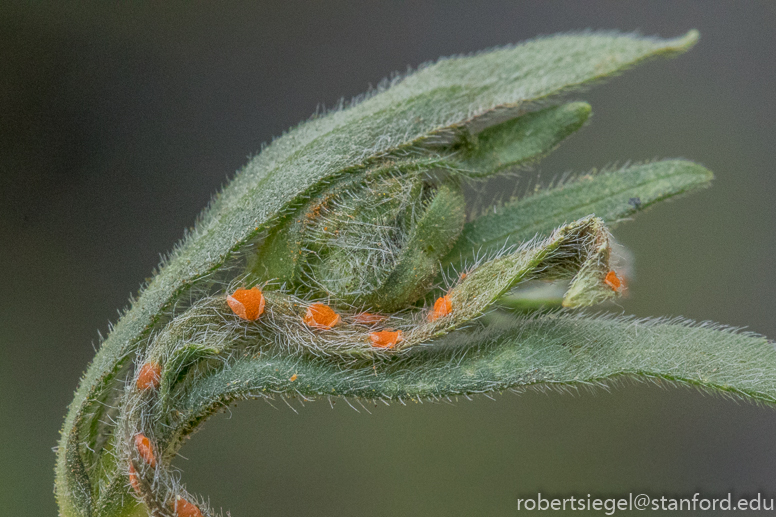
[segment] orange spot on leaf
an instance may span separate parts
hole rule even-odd
[[[177,517],[203,517],[200,511],[197,506],[191,503],[185,499],[177,495],[174,505],[174,510],[176,513]]]
[[[437,299],[432,310],[428,315],[428,321],[432,322],[442,317],[449,315],[452,311],[452,303],[451,299],[449,295],[445,295]]]
[[[137,474],[132,464],[130,462],[129,469],[129,480],[130,484],[136,493],[140,495],[140,486],[137,478]]]
[[[293,382],[297,380],[298,376],[295,372],[289,379],[289,381]]]
[[[402,331],[392,331],[384,330],[386,331],[372,332],[369,337],[373,347],[378,348],[393,348],[398,342],[402,340]]]
[[[149,439],[142,433],[138,433],[134,438],[136,449],[145,462],[152,467],[156,467],[156,459],[153,451],[153,447]]]
[[[341,321],[341,317],[327,305],[319,303],[315,303],[308,307],[307,312],[303,320],[304,323],[308,326],[326,330],[330,329],[336,325]]]
[[[227,303],[233,312],[241,318],[250,321],[255,321],[264,311],[265,299],[261,291],[257,286],[251,289],[239,289],[227,297]]]
[[[162,367],[158,363],[152,362],[148,362],[143,365],[140,370],[137,379],[136,385],[138,390],[157,389],[160,383]]]
[[[619,291],[622,286],[622,282],[615,272],[613,270],[608,272],[604,279],[604,283],[610,287],[613,291]]]
[[[366,312],[356,314],[353,318],[354,323],[365,325],[373,325],[384,321],[387,317],[383,315]]]

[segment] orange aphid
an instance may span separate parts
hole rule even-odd
[[[129,469],[129,480],[130,484],[136,493],[140,495],[140,486],[137,477],[136,471],[130,462]]]
[[[136,384],[138,390],[157,389],[160,383],[162,367],[158,363],[152,362],[148,362],[142,366],[139,372]]]
[[[156,467],[156,459],[153,451],[153,447],[149,439],[142,433],[138,433],[134,438],[136,449],[145,462],[152,467]]]
[[[444,296],[440,297],[436,300],[432,311],[428,315],[428,321],[432,322],[441,317],[449,315],[452,311],[452,303],[451,299],[449,295]]]
[[[327,305],[319,303],[315,303],[308,307],[307,312],[303,320],[304,323],[309,326],[322,329],[330,329],[336,325],[341,321],[341,317]]]
[[[604,279],[604,283],[610,287],[613,291],[619,291],[622,286],[622,282],[614,270],[608,272]]]
[[[295,372],[289,379],[289,381],[293,382],[297,380],[298,376]]]
[[[378,348],[393,348],[398,342],[402,340],[402,331],[390,331],[386,330],[384,331],[374,332],[369,335],[373,347]]]
[[[383,315],[366,312],[362,312],[354,316],[353,319],[354,323],[364,325],[373,325],[384,321],[387,317]]]
[[[203,517],[198,507],[180,496],[176,496],[176,499],[174,503],[174,510],[176,513],[177,517]]]
[[[227,302],[232,311],[241,318],[250,321],[255,321],[264,311],[265,299],[261,291],[257,286],[251,289],[239,289],[227,297]]]

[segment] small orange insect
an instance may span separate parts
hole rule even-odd
[[[403,338],[401,330],[397,331],[390,331],[386,330],[384,331],[374,332],[369,335],[373,347],[378,348],[393,348]]]
[[[198,507],[180,496],[176,496],[174,504],[174,510],[176,513],[177,517],[203,517]]]
[[[444,295],[446,296],[439,297],[435,302],[433,310],[427,315],[428,321],[432,322],[442,317],[449,315],[452,311],[452,303],[451,299],[449,295]]]
[[[353,319],[354,323],[368,326],[376,324],[384,321],[387,317],[383,315],[366,312],[362,312],[354,316]]]
[[[607,285],[614,291],[619,291],[622,286],[622,282],[614,270],[610,270],[605,277],[604,282]]]
[[[136,384],[138,390],[157,389],[160,383],[162,367],[158,363],[152,362],[148,362],[142,366],[139,372]]]
[[[257,287],[250,289],[238,289],[232,294],[227,296],[227,303],[233,312],[241,318],[250,321],[256,321],[264,311],[265,303],[265,299],[261,290]]]
[[[139,483],[137,477],[136,471],[130,462],[129,469],[129,480],[130,484],[136,493],[139,494],[141,492]]]
[[[289,381],[293,382],[297,380],[298,376],[295,372],[289,379]]]
[[[331,329],[341,321],[341,317],[327,305],[319,303],[313,303],[308,309],[303,321],[308,326],[326,330]]]
[[[149,439],[142,433],[138,433],[134,438],[136,449],[145,462],[150,466],[156,468],[156,459],[153,451],[153,447]]]

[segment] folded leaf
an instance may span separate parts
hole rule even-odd
[[[410,234],[408,241],[398,255],[395,266],[380,287],[364,300],[365,304],[379,310],[389,312],[398,310],[422,297],[428,290],[439,268],[439,261],[450,249],[462,230],[466,215],[465,199],[460,186],[454,183],[447,183],[440,186]]]

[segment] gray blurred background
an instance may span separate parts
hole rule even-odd
[[[742,326],[776,338],[774,253],[776,249],[773,163],[776,140],[776,4],[772,2],[363,2],[290,2],[234,3],[3,3],[0,7],[0,514],[12,516],[56,515],[53,487],[54,447],[68,403],[98,339],[126,302],[225,180],[268,140],[311,114],[319,103],[330,104],[363,91],[389,73],[445,55],[468,52],[551,33],[589,28],[616,29],[673,37],[695,27],[703,36],[696,49],[676,60],[651,62],[577,97],[593,103],[594,121],[538,167],[543,177],[618,162],[680,156],[698,160],[718,174],[713,188],[658,208],[617,229],[616,237],[635,251],[637,274],[623,310],[640,316],[678,315]],[[292,411],[283,404],[246,403],[210,420],[182,451],[180,462],[190,488],[237,515],[514,515],[517,496],[649,493],[671,495],[776,492],[776,411],[683,389],[627,384],[608,391],[511,395],[468,402],[382,407],[356,413],[343,400],[332,409],[323,400]]]

